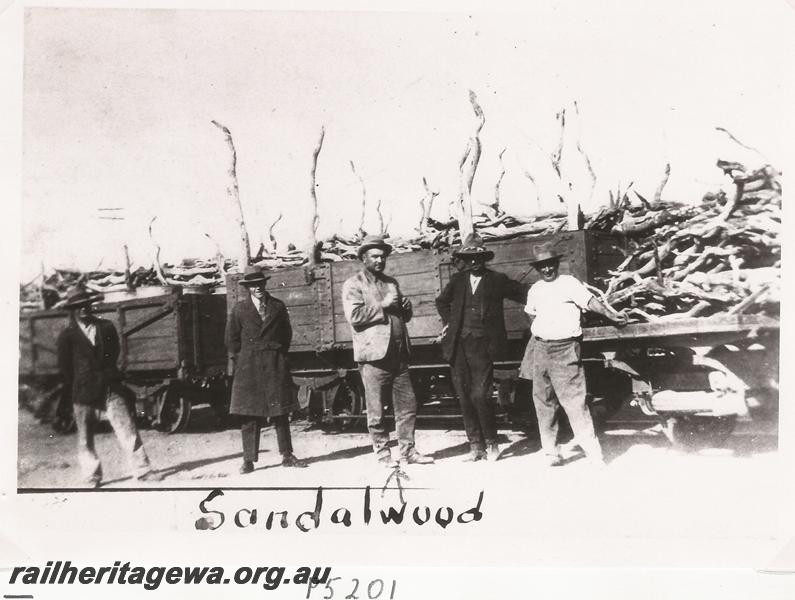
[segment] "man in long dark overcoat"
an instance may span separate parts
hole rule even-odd
[[[241,430],[243,450],[243,463],[240,470],[243,474],[252,472],[258,457],[261,428],[265,419],[271,419],[277,434],[278,449],[282,456],[282,467],[307,467],[306,463],[293,455],[288,415],[294,408],[294,390],[288,362],[288,352],[292,337],[292,330],[287,309],[283,302],[267,293],[266,284],[268,278],[259,267],[249,266],[239,284],[248,290],[229,313],[226,331],[226,344],[231,364],[230,370],[234,375],[230,408],[230,414],[242,416]]]
[[[525,303],[528,286],[511,279],[506,275],[486,268],[486,262],[495,255],[485,247],[480,236],[472,233],[452,255],[463,263],[463,269],[454,275],[436,300],[436,306],[444,324],[442,344],[443,356],[450,363],[453,382],[460,403],[471,452],[470,460],[475,461],[485,458],[497,461],[500,452],[497,440],[496,418],[492,400],[493,363],[504,356],[507,340],[504,319],[503,301],[507,298],[519,303]]]
[[[78,460],[85,483],[92,487],[99,487],[102,479],[102,466],[95,450],[94,435],[97,422],[97,411],[104,410],[108,420],[114,429],[117,439],[133,468],[135,476],[142,481],[161,479],[151,469],[149,460],[125,397],[127,393],[121,382],[122,375],[117,366],[120,349],[119,337],[113,322],[94,316],[91,306],[101,298],[77,287],[69,291],[63,307],[71,312],[69,325],[61,332],[57,340],[58,364],[63,383],[64,392],[72,401],[77,429]]]

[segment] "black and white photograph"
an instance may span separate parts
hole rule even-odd
[[[329,4],[11,4],[0,17],[9,94],[3,131],[4,265],[3,319],[8,331],[2,382],[19,403],[5,402],[1,553],[4,598],[140,596],[181,597],[398,598],[552,597],[567,598],[787,598],[795,589],[791,406],[787,408],[787,336],[780,335],[787,294],[783,189],[791,151],[795,4],[782,0],[681,3],[551,0],[535,3]]]

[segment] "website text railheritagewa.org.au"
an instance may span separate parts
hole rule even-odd
[[[290,573],[285,567],[245,566],[239,567],[228,573],[223,567],[165,566],[133,566],[128,562],[115,561],[112,566],[92,567],[88,566],[78,567],[67,561],[47,561],[43,568],[35,566],[21,566],[13,568],[8,583],[19,585],[89,585],[106,584],[139,585],[148,590],[157,590],[161,584],[174,585],[260,585],[267,590],[273,590],[284,584],[321,584],[328,581],[331,571],[329,567],[299,567]]]

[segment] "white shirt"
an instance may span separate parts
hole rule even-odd
[[[569,275],[559,275],[557,279],[551,282],[539,280],[529,289],[525,311],[529,315],[535,317],[531,327],[531,332],[535,337],[547,340],[557,340],[580,336],[582,332],[580,322],[581,313],[587,306],[593,295],[579,280]]]
[[[251,300],[255,308],[262,318],[266,311],[267,303],[265,295],[262,299],[258,298],[251,292],[249,292]]]
[[[84,322],[77,318],[77,323],[80,328],[86,336],[92,345],[96,345],[96,324],[89,322]]]
[[[470,278],[471,290],[473,294],[475,293],[480,282],[482,278],[482,275],[476,275],[472,273],[470,273]]]

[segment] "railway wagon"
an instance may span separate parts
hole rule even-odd
[[[364,414],[364,402],[361,384],[352,355],[351,332],[343,312],[342,287],[345,280],[362,268],[357,259],[321,264],[313,268],[290,268],[270,272],[269,292],[284,301],[289,311],[294,332],[290,355],[291,365],[301,407],[308,408],[311,417],[322,421],[339,420],[347,422]],[[387,264],[387,273],[398,280],[402,294],[412,299],[414,317],[407,325],[412,347],[411,375],[424,418],[449,416],[449,411],[442,401],[453,397],[447,366],[442,358],[439,340],[442,324],[435,307],[435,300],[456,270],[456,262],[450,250],[423,250],[406,253],[392,253]],[[539,277],[528,261],[534,244],[551,243],[564,255],[560,270],[595,285],[624,259],[620,239],[607,234],[585,231],[575,231],[531,238],[520,238],[488,244],[495,255],[489,266],[529,285]],[[505,320],[512,360],[496,365],[495,378],[501,400],[511,402],[515,399],[516,368],[527,340],[529,323],[520,304],[506,301]],[[227,277],[227,294],[230,308],[242,290],[238,284],[239,274]]]
[[[118,362],[132,401],[134,395],[137,416],[161,430],[172,432],[186,428],[192,405],[208,403],[220,414],[225,410],[226,390],[226,353],[223,343],[226,312],[226,297],[221,294],[187,294],[176,288],[165,288],[154,295],[95,304],[95,314],[113,322],[119,333],[121,350]],[[68,323],[69,313],[61,308],[21,313],[19,322],[20,332],[19,384],[31,387],[43,402],[56,401],[60,391],[56,344],[59,333]]]
[[[607,325],[596,315],[585,315],[583,354],[591,406],[604,417],[630,403],[661,422],[670,438],[678,442],[696,431],[727,436],[739,415],[749,415],[749,408],[768,408],[777,401],[779,323],[777,318],[742,314],[632,325],[620,329]],[[359,261],[347,260],[306,268],[293,268],[270,272],[269,292],[286,302],[295,333],[289,357],[301,404],[314,420],[347,424],[364,415],[363,389],[352,357],[350,329],[343,314],[342,283],[361,268]],[[454,398],[447,367],[442,358],[439,340],[442,324],[433,302],[457,268],[452,252],[424,250],[390,255],[386,272],[398,280],[402,293],[413,301],[414,315],[408,326],[412,347],[411,374],[423,418],[450,417],[450,400]],[[576,231],[532,238],[520,238],[488,244],[495,256],[489,267],[531,285],[539,276],[528,262],[534,244],[552,243],[562,255],[561,271],[597,287],[625,257],[620,236],[587,231]],[[506,300],[505,319],[509,342],[508,360],[495,365],[495,396],[510,416],[532,420],[531,383],[517,378],[517,369],[529,336],[529,323],[521,305]],[[242,291],[234,274],[227,279],[229,307]]]
[[[730,433],[737,416],[778,402],[778,318],[742,314],[633,325],[618,330],[588,316],[584,328],[583,355],[591,405],[606,415],[629,402],[660,421],[674,441],[699,429]],[[96,311],[116,324],[121,340],[120,367],[136,400],[137,415],[166,432],[185,429],[195,404],[210,404],[220,416],[229,404],[224,333],[227,311],[242,292],[237,275],[228,275],[225,292],[196,294],[173,289],[157,295],[97,304]],[[345,425],[364,416],[363,390],[352,355],[350,329],[344,317],[341,296],[343,282],[362,267],[358,261],[352,260],[270,271],[269,291],[287,304],[294,332],[290,358],[299,404],[315,421]],[[407,324],[412,343],[411,374],[424,418],[449,418],[454,397],[439,341],[442,324],[433,302],[457,267],[450,251],[425,250],[391,255],[386,271],[398,279],[402,293],[412,300],[415,317]],[[621,238],[602,233],[578,231],[531,238],[520,238],[489,244],[495,255],[489,266],[530,285],[538,276],[528,262],[534,244],[551,243],[564,255],[560,269],[596,286],[624,259]],[[67,324],[68,312],[53,309],[20,314],[20,383],[30,385],[44,395],[55,396],[59,390],[55,344],[59,332]],[[495,395],[510,416],[532,417],[529,382],[517,379],[517,368],[528,338],[528,321],[518,303],[506,302],[505,319],[509,342],[508,360],[495,365]]]

